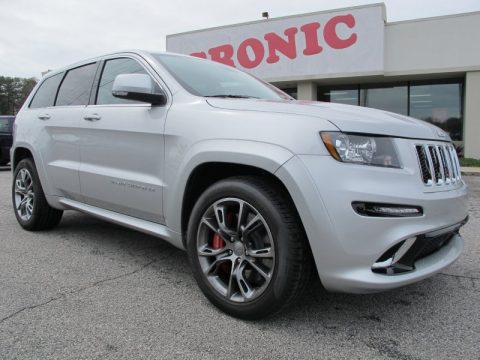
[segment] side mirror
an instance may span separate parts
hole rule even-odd
[[[118,98],[133,100],[149,103],[153,105],[165,105],[167,100],[166,96],[154,83],[150,76],[145,74],[120,74],[115,77],[112,89],[112,95]]]

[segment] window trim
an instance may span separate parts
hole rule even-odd
[[[31,98],[28,105],[28,109],[35,110],[35,109],[39,109],[50,108],[55,106],[56,99],[60,85],[63,81],[66,71],[61,71],[63,72],[54,73],[42,79],[35,91],[35,92]],[[56,76],[61,74],[61,79],[57,87],[54,98],[53,104],[45,107],[31,108],[32,103],[41,87],[43,86],[46,81]]]
[[[142,62],[143,58],[136,58],[136,57],[124,54],[116,54],[110,57],[103,58],[100,62],[98,79],[95,79],[94,83],[95,87],[94,96],[91,103],[89,103],[89,106],[110,107],[114,106],[133,107],[152,107],[152,105],[144,102],[134,103],[105,104],[97,104],[98,99],[99,87],[101,79],[107,63],[109,61],[120,59],[129,59],[137,62],[147,73],[151,78],[160,88],[164,93],[167,98],[167,102],[163,107],[169,106],[170,98],[169,91],[165,90],[167,89],[162,80],[161,82],[157,80],[155,75],[159,76],[158,74],[154,73],[146,66]]]
[[[62,85],[66,78],[69,72],[76,69],[94,64],[96,64],[94,79],[93,78],[92,87],[95,82],[95,78],[98,71],[98,66],[100,61],[96,61],[88,62],[68,69],[64,71],[63,77],[61,81],[58,86],[53,106],[56,107],[65,107],[84,106],[88,106],[89,104],[92,89],[91,87],[89,92],[88,99],[88,100],[86,104],[69,105],[57,105],[58,96]]]

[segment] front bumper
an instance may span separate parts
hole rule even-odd
[[[322,284],[329,290],[356,293],[365,293],[385,290],[409,284],[426,278],[446,267],[458,258],[463,248],[463,241],[459,233],[453,233],[443,247],[414,262],[413,270],[392,275],[384,274],[372,271],[372,266],[390,249],[397,244],[413,237],[421,236],[462,223],[467,217],[466,196],[467,190],[463,180],[442,189],[427,189],[422,182],[414,158],[410,159],[402,169],[394,169],[341,163],[328,156],[299,155],[292,158],[277,171],[277,175],[285,183],[296,205],[306,231]],[[354,201],[374,202],[390,204],[400,204],[422,206],[423,216],[398,218],[384,217],[369,217],[360,215],[353,210],[352,205]]]

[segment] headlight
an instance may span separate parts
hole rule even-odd
[[[339,132],[321,132],[320,135],[329,153],[337,160],[342,162],[378,166],[400,168],[400,164],[392,138],[388,137],[357,134],[351,134]]]

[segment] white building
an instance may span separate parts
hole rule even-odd
[[[167,36],[167,51],[190,54],[225,63],[249,72],[276,85],[300,100],[316,100],[337,102],[378,108],[412,116],[434,123],[448,132],[457,145],[463,146],[465,157],[480,158],[480,12],[405,21],[386,23],[385,8],[383,4],[370,5],[263,20]]]

